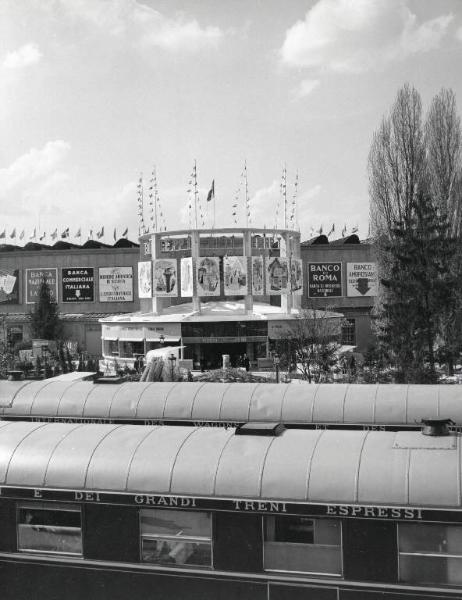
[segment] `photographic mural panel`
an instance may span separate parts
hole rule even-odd
[[[152,265],[151,261],[143,261],[138,263],[138,294],[139,298],[151,298],[153,294],[152,293]]]
[[[282,295],[290,293],[289,270],[289,260],[285,257],[273,257],[266,260],[266,290],[268,295]]]
[[[220,280],[219,257],[201,257],[197,259],[196,270],[197,296],[220,296]]]
[[[1,269],[0,272],[0,304],[19,304],[19,270]]]
[[[247,257],[241,256],[225,256],[223,260],[224,296],[245,295],[248,293]]]
[[[180,265],[181,283],[181,297],[193,297],[193,257],[185,257],[181,259]]]
[[[264,287],[264,262],[262,256],[253,256],[252,259],[252,294],[256,296],[263,295],[265,294]]]
[[[296,295],[303,295],[303,269],[302,260],[297,258],[292,258],[290,262],[291,286],[291,292]]]
[[[160,297],[169,297],[178,296],[178,290],[177,263],[177,259],[163,258],[153,260],[153,295]]]

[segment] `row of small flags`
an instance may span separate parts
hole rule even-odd
[[[6,227],[0,234],[0,239],[6,239],[6,238],[23,240],[26,238],[24,228],[20,233],[14,228],[7,237]],[[66,227],[59,235],[57,227],[50,235],[51,240],[55,241],[59,237],[62,239],[69,239],[71,236],[69,227]],[[30,240],[34,240],[45,241],[48,233],[44,232],[41,235],[37,236],[37,228],[35,228],[29,237]],[[101,228],[95,232],[97,240],[104,237],[104,225]],[[82,231],[80,227],[73,235],[74,238],[82,238]],[[128,234],[128,228],[126,228],[121,235],[122,238],[127,238]],[[88,240],[93,239],[93,229],[90,229],[88,235]],[[115,241],[117,241],[117,229],[114,228],[113,236]]]
[[[310,230],[310,235],[315,235],[313,234],[322,235],[323,233],[323,226],[322,224],[318,230],[316,230],[312,227]],[[348,233],[348,229],[346,225],[345,224],[341,232],[341,237],[345,237]],[[332,226],[328,233],[324,234],[328,237],[334,233],[335,231],[335,224],[332,224]],[[359,231],[359,227],[356,225],[356,226],[351,228],[350,236],[351,235],[356,233]]]

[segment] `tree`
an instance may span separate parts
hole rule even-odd
[[[342,319],[339,315],[333,317],[331,312],[327,309],[323,310],[306,309],[292,322],[290,331],[284,339],[276,342],[274,348],[280,358],[281,369],[291,370],[295,367],[301,374],[303,379],[316,382],[328,380],[332,368],[337,362]]]
[[[434,377],[435,350],[444,348],[446,352],[438,354],[453,361],[462,346],[462,263],[460,249],[462,203],[461,192],[461,143],[460,120],[456,113],[455,98],[451,91],[443,90],[434,98],[424,125],[420,96],[414,88],[406,84],[399,92],[391,111],[374,135],[369,156],[370,210],[382,285],[377,304],[379,339],[401,370],[403,379],[413,381]]]
[[[39,298],[30,314],[31,328],[33,337],[40,339],[53,340],[57,340],[61,337],[62,331],[62,325],[59,316],[58,307],[52,296],[50,287],[44,278],[40,284],[39,293]]]

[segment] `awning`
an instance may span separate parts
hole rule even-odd
[[[105,341],[117,341],[118,339],[118,337],[108,336],[104,336],[101,338]]]
[[[149,332],[146,336],[146,342],[153,342],[164,343],[177,342],[181,341],[179,336],[164,335],[163,334],[162,339],[159,334],[155,334],[153,333],[149,334]]]

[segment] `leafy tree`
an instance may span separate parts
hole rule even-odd
[[[44,278],[40,284],[39,295],[39,299],[35,304],[30,316],[32,334],[34,338],[50,340],[57,340],[61,337],[62,331],[62,325],[59,316],[58,306],[52,296],[50,287]]]

